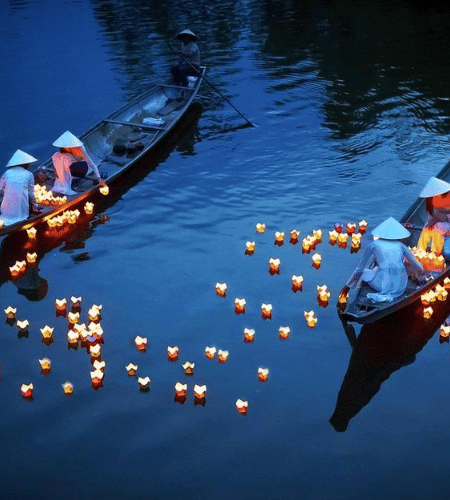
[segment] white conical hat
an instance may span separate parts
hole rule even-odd
[[[67,148],[78,147],[83,146],[83,142],[81,141],[74,135],[69,131],[66,131],[59,137],[53,142],[53,145],[57,147]]]
[[[422,198],[426,198],[439,195],[450,191],[450,184],[443,180],[435,177],[431,177],[423,188],[419,196]]]
[[[19,149],[13,154],[6,166],[7,167],[9,167],[27,164],[37,161],[39,161],[37,159],[23,151]]]
[[[176,35],[176,38],[179,39],[184,36],[188,36],[194,40],[195,41],[199,40],[198,39],[197,35],[194,34],[191,30],[187,29],[185,29]]]
[[[372,235],[383,239],[394,240],[406,238],[410,236],[410,232],[395,219],[392,217],[390,217],[380,224],[371,231]]]

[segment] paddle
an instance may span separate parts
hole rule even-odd
[[[256,127],[257,125],[253,123],[240,112],[230,101],[230,100],[225,97],[210,81],[203,76],[203,80],[211,86],[229,105],[252,127]],[[187,64],[197,73],[199,73],[197,69],[178,52],[166,41],[166,43],[171,51],[175,53]]]

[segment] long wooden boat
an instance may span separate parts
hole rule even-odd
[[[447,260],[445,269],[440,272],[429,272],[424,275],[424,279],[419,282],[409,279],[407,287],[403,295],[391,302],[377,303],[368,298],[367,294],[374,291],[367,284],[363,284],[354,297],[350,295],[350,299],[345,308],[338,304],[338,314],[342,320],[364,324],[373,322],[391,314],[405,307],[420,298],[421,295],[433,288],[438,284],[442,283],[445,278],[450,275],[450,262]],[[403,216],[400,221],[412,234],[405,242],[408,246],[412,247],[416,246],[418,240],[421,232],[427,219],[427,214],[425,204],[425,199],[418,198],[415,202],[406,212]],[[448,162],[439,173],[436,177],[444,180],[450,183],[450,162]]]
[[[206,68],[202,67],[199,77],[188,77],[189,84],[186,88],[168,84],[159,84],[134,99],[93,126],[80,137],[88,154],[98,166],[102,178],[108,187],[121,178],[121,176],[154,150],[173,129],[191,105],[201,85]],[[71,211],[76,207],[99,195],[100,186],[94,177],[90,176],[82,179],[73,179],[72,188],[77,194],[65,196],[54,193],[54,197],[40,204],[43,208],[42,213],[31,216],[27,219],[10,225],[4,226],[0,229],[0,238],[7,235],[32,228]],[[45,190],[50,192],[54,182],[54,170],[51,159],[44,164],[45,180],[40,183]]]

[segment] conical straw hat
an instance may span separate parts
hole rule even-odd
[[[66,131],[59,137],[53,142],[53,146],[63,148],[67,148],[78,147],[83,146],[83,142],[81,141],[74,135],[69,131]]]
[[[404,227],[395,219],[392,217],[390,217],[384,221],[371,231],[372,235],[383,239],[394,240],[406,238],[410,236],[410,232]]]
[[[177,40],[178,39],[180,39],[184,36],[187,36],[191,38],[192,40],[197,41],[198,39],[197,35],[194,34],[191,30],[187,29],[185,29],[176,35]]]
[[[443,180],[435,177],[431,177],[423,188],[419,196],[422,198],[426,198],[436,196],[450,191],[450,184]]]
[[[27,164],[37,161],[39,161],[37,159],[23,151],[19,149],[13,154],[13,155],[10,159],[6,166],[6,167],[10,167],[15,166]]]

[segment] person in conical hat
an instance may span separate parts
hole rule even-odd
[[[444,242],[446,237],[450,235],[450,184],[443,180],[435,177],[431,177],[422,190],[419,196],[426,199],[425,204],[427,215],[427,219],[418,241],[417,247],[426,251],[431,242],[431,249],[436,255],[441,255],[444,249]]]
[[[0,192],[3,192],[3,199],[0,208],[1,215],[0,216],[5,225],[10,225],[28,218],[30,214],[30,203],[32,209],[35,213],[39,213],[39,208],[34,195],[34,178],[32,173],[28,170],[30,163],[34,163],[38,160],[22,150],[18,149],[10,159],[6,165],[7,169],[0,180]]]
[[[188,86],[188,76],[198,76],[200,71],[200,52],[196,42],[198,38],[191,30],[186,29],[176,34],[176,39],[181,40],[181,49],[179,53],[179,61],[177,65],[172,67],[171,71],[175,85]]]
[[[87,153],[82,141],[69,131],[66,131],[53,142],[53,145],[59,148],[59,152],[53,154],[52,159],[55,170],[55,182],[51,191],[68,195],[77,194],[72,188],[72,181],[74,177],[83,178],[92,172],[100,185],[104,186],[105,184],[101,177],[97,166]]]
[[[403,294],[408,283],[408,272],[414,280],[421,277],[423,268],[409,249],[401,240],[410,236],[410,232],[391,216],[370,232],[376,239],[367,246],[360,262],[350,277],[341,293],[348,293],[350,288],[359,288],[364,281],[373,289],[373,293],[368,293],[367,297],[376,302],[392,301]]]

